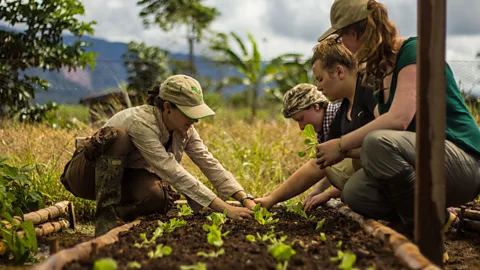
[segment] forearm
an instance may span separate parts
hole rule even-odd
[[[355,148],[357,149],[352,149],[348,151],[346,158],[347,156],[347,158],[358,159],[360,158],[361,148]]]
[[[392,130],[404,130],[405,128],[404,123],[399,121],[395,119],[395,117],[387,112],[366,125],[358,129],[343,136],[341,140],[341,146],[342,150],[346,151],[358,148],[361,148],[364,138],[372,131],[385,129]]]
[[[223,212],[225,210],[229,211],[228,210],[231,206],[229,205],[224,201],[217,197],[211,202],[212,203],[208,206],[215,211],[219,212]]]
[[[284,201],[296,196],[302,193],[316,183],[320,179],[325,178],[325,172],[316,165],[315,160],[311,160],[305,164],[292,175],[269,196],[274,200],[275,204],[276,203]]]
[[[331,198],[339,198],[341,195],[342,191],[334,187],[333,187],[328,190],[324,191],[324,194],[328,196],[329,200]]]
[[[329,180],[327,179],[329,178],[324,177],[322,180],[318,181],[316,185],[315,184],[315,189],[321,192],[325,191],[331,184]]]

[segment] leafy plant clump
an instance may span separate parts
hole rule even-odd
[[[330,259],[332,262],[336,262],[340,261],[340,263],[338,267],[339,269],[348,270],[358,270],[358,268],[353,267],[356,261],[356,255],[350,252],[343,252],[339,250],[337,253],[337,257],[330,258]]]
[[[218,227],[219,227],[225,223],[227,219],[227,212],[225,209],[223,213],[215,212],[214,212],[205,218],[213,223],[212,224],[217,226]]]
[[[151,239],[147,238],[145,233],[140,233],[140,239],[143,241],[140,243],[135,243],[134,246],[138,248],[151,246],[149,245],[154,244],[157,238],[163,236],[163,233],[172,233],[175,229],[186,225],[186,221],[185,221],[181,219],[173,218],[174,219],[170,219],[168,223],[163,223],[165,222],[158,221],[158,226],[155,230]]]
[[[159,227],[162,228],[165,233],[171,233],[177,228],[178,228],[182,227],[186,225],[186,221],[182,219],[173,218],[169,220],[169,223],[165,223],[160,221],[158,221]]]
[[[273,244],[268,247],[268,252],[278,261],[288,261],[292,256],[296,254],[296,252],[291,246],[286,244],[279,241],[278,242]]]
[[[103,258],[95,261],[94,264],[93,269],[96,270],[116,270],[118,267],[117,263],[114,259],[110,258]]]
[[[172,251],[172,247],[168,246],[162,244],[158,244],[160,245],[157,245],[155,251],[150,251],[148,254],[149,258],[160,258],[164,256],[170,255]]]
[[[181,217],[189,216],[193,215],[193,210],[186,204],[182,205],[177,205],[178,211],[179,209],[178,216]]]
[[[316,135],[314,128],[311,124],[307,124],[301,134],[301,136],[305,138],[304,142],[307,146],[307,147],[304,151],[299,151],[298,154],[300,157],[304,157],[308,154],[309,159],[310,158],[316,158],[316,152],[315,147],[318,143]]]
[[[305,211],[301,202],[298,202],[295,208],[294,212],[299,215],[303,217],[308,220],[313,220],[317,217],[313,215],[308,215]]]
[[[201,262],[200,262],[195,265],[191,265],[185,266],[184,265],[180,266],[180,270],[207,270],[206,264]]]
[[[207,236],[207,240],[209,244],[218,248],[222,246],[223,245],[223,241],[222,237],[228,235],[229,231],[226,232],[222,234],[221,229],[221,227],[217,227],[216,225],[212,224],[213,225],[203,224],[203,229],[208,232]]]
[[[225,250],[222,248],[216,252],[214,251],[209,252],[211,253],[201,252],[197,252],[197,256],[209,258],[216,258],[221,255],[225,254]]]
[[[256,204],[256,205],[253,209],[254,213],[254,217],[257,222],[262,225],[269,225],[277,223],[279,220],[278,218],[274,219],[273,216],[277,214],[275,213],[270,212],[265,208],[261,208],[261,206],[260,204]]]

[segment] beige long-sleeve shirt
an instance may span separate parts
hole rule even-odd
[[[224,199],[230,197],[235,193],[243,190],[242,186],[237,182],[233,175],[222,166],[216,158],[210,153],[197,132],[193,126],[188,130],[186,138],[180,132],[174,132],[170,149],[165,149],[164,145],[168,142],[170,135],[163,122],[161,111],[157,108],[146,104],[121,111],[108,120],[105,126],[112,126],[125,128],[136,148],[128,158],[126,168],[142,168],[154,173],[169,183],[188,198],[190,204],[195,211],[202,207],[207,207],[216,198],[216,194],[208,188],[200,181],[194,177],[179,164],[184,151],[201,170],[219,193],[220,197]]]

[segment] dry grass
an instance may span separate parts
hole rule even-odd
[[[258,197],[267,194],[277,185],[282,182],[300,166],[305,160],[298,157],[297,153],[302,147],[302,141],[299,136],[300,132],[296,124],[282,119],[268,121],[258,121],[251,125],[239,120],[230,113],[222,113],[211,119],[199,122],[196,127],[208,148],[227,170],[231,171],[246,190]],[[0,122],[0,150],[1,156],[10,158],[10,163],[18,167],[23,166],[35,166],[36,170],[33,177],[36,184],[35,188],[46,195],[47,204],[67,199],[75,202],[80,215],[86,217],[91,217],[94,204],[90,201],[76,198],[67,191],[59,181],[63,168],[74,152],[74,138],[78,136],[89,136],[95,131],[90,127],[79,130],[56,130],[44,125],[25,125],[10,121]],[[209,182],[185,154],[181,164],[191,173],[209,186]]]

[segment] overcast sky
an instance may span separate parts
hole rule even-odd
[[[251,32],[259,44],[259,48],[263,59],[270,59],[283,53],[292,52],[310,55],[311,49],[315,44],[317,37],[330,27],[329,12],[333,0],[205,0],[205,5],[216,7],[221,14],[210,27],[215,31],[228,32],[232,31],[245,38],[247,32]],[[156,27],[145,30],[138,14],[140,9],[136,4],[137,0],[81,0],[85,6],[86,12],[85,20],[96,20],[95,37],[102,38],[112,41],[128,42],[133,40],[166,49],[172,52],[188,52],[184,29],[177,29],[165,34]],[[480,51],[480,0],[447,0],[447,60],[475,60],[476,53]],[[417,0],[378,0],[387,6],[391,20],[398,26],[401,36],[411,36],[416,35],[416,8]],[[201,54],[205,49],[205,44],[200,44],[197,51]]]

